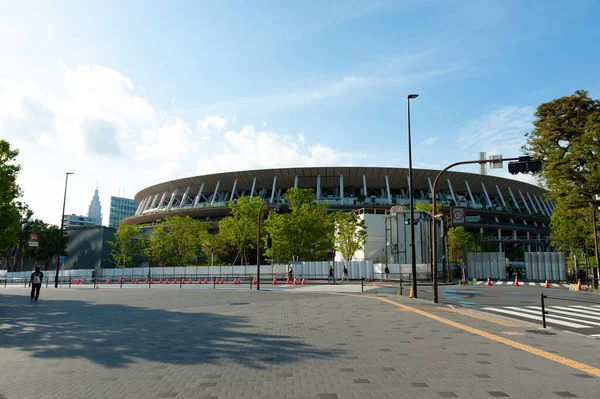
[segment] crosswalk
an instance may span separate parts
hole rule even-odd
[[[546,316],[546,324],[567,327],[576,329],[595,328],[600,327],[600,305],[578,306],[580,305],[560,306],[546,306],[545,308],[548,313]],[[483,310],[502,315],[518,317],[529,320],[542,321],[541,306],[508,306],[504,307],[484,307]]]
[[[545,282],[520,282],[519,284],[523,286],[523,285],[532,286],[539,286],[543,287],[545,286]],[[494,285],[503,285],[510,286],[514,284],[514,281],[510,280],[512,281],[497,281],[491,283]],[[563,287],[565,288],[569,288],[569,284],[550,283],[550,286],[554,288],[559,288]],[[477,281],[477,285],[483,284],[487,283],[487,280],[483,280],[481,281]]]

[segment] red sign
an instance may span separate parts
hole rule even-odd
[[[163,267],[163,262],[162,261],[158,263],[159,268],[160,267]]]
[[[31,234],[30,237],[30,241],[33,242],[37,242],[38,240],[38,235],[36,234]]]

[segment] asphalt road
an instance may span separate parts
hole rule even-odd
[[[525,281],[518,287],[506,284],[489,286],[483,284],[462,286],[458,285],[439,285],[439,297],[440,303],[455,307],[463,307],[502,316],[514,318],[542,325],[541,294],[545,294],[546,321],[548,327],[556,328],[594,336],[600,337],[600,295],[583,291],[570,291],[564,284],[557,284],[552,288],[546,289],[537,282],[534,286]],[[433,296],[431,286],[420,286],[418,290],[418,298],[431,300]],[[378,290],[383,293],[397,292],[399,288],[390,286]],[[409,295],[409,286],[404,286],[403,291],[404,296]]]

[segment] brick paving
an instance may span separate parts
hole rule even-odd
[[[29,304],[27,289],[0,290],[0,398],[375,398],[486,398],[501,397],[524,398],[597,397],[599,382],[597,377],[372,298],[292,291],[274,292],[211,290],[65,290],[43,289],[39,303]],[[508,327],[448,311],[444,308],[402,297],[379,295],[388,299],[420,308],[437,315],[600,368],[600,341],[558,330],[556,336],[537,336],[525,332],[533,326],[526,323]]]

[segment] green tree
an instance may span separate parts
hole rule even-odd
[[[150,260],[156,263],[160,261],[178,266],[184,265],[187,262],[195,260],[199,248],[202,248],[203,243],[209,240],[208,225],[189,216],[183,217],[176,216],[166,218],[163,222],[157,225],[153,230],[150,236],[146,253]]]
[[[270,236],[272,245],[269,256],[272,260],[287,261],[296,259],[305,261],[322,260],[327,258],[329,250],[333,248],[334,240],[334,223],[333,216],[327,214],[327,205],[317,202],[314,192],[310,189],[304,189],[290,188],[284,196],[291,212],[282,214],[271,211],[269,216],[265,223],[265,230]]]
[[[429,213],[431,213],[432,208],[432,204],[431,203],[427,203],[417,202],[415,205],[414,209],[416,210],[420,210],[425,211]],[[442,205],[440,204],[436,204],[437,212],[437,213],[441,213],[442,211]]]
[[[111,260],[117,268],[127,268],[133,266],[135,256],[140,254],[144,247],[145,241],[138,225],[129,225],[122,220],[115,233],[115,241],[108,241],[109,244],[113,249],[110,254]]]
[[[220,244],[230,246],[236,248],[236,255],[233,264],[239,259],[240,264],[247,264],[254,263],[256,259],[257,225],[257,219],[259,210],[262,204],[262,200],[258,197],[252,198],[245,196],[238,199],[236,203],[230,201],[228,205],[231,209],[231,215],[219,221],[219,232]],[[263,212],[266,212],[266,208],[263,208]]]
[[[542,161],[541,180],[549,190],[548,197],[556,201],[564,209],[563,215],[552,220],[556,224],[558,233],[554,234],[555,241],[558,237],[567,241],[573,239],[573,232],[568,232],[568,226],[561,224],[560,218],[574,222],[565,209],[588,208],[588,212],[595,212],[597,206],[596,197],[600,192],[600,101],[590,98],[586,91],[576,91],[573,95],[562,97],[540,105],[535,113],[534,130],[526,135],[527,140],[523,150],[536,159]],[[598,233],[592,227],[592,237]]]
[[[21,168],[15,161],[18,154],[18,150],[12,149],[9,143],[4,140],[0,140],[0,241],[0,252],[7,262],[12,254],[22,250],[22,246],[19,245],[19,233],[21,230],[21,224],[26,214],[26,206],[17,200],[21,195],[21,191],[16,181],[19,172]]]
[[[467,251],[473,250],[476,245],[477,244],[473,241],[477,238],[474,234],[468,231],[463,227],[453,227],[448,230],[447,236],[448,250],[448,257],[450,262],[460,262],[460,256],[465,257],[465,246],[467,246]]]
[[[359,217],[360,216],[353,212],[339,212],[334,214],[335,226],[335,249],[340,252],[344,260],[349,261],[353,258],[355,253],[364,247],[367,235],[365,221]]]
[[[551,217],[551,229],[550,238],[556,248],[563,250],[568,251],[572,248],[593,248],[593,236],[591,218],[592,209],[588,208],[572,208],[560,202],[555,209]]]
[[[30,221],[24,225],[22,235],[24,242],[29,240],[30,235],[35,233],[38,237],[38,248],[26,246],[24,256],[27,258],[36,258],[36,253],[37,251],[38,264],[46,267],[51,266],[55,259],[60,233],[60,229],[57,225],[48,224],[38,219]],[[68,236],[64,235],[62,241],[61,240],[62,249],[61,253],[66,253],[66,247],[68,240]]]

